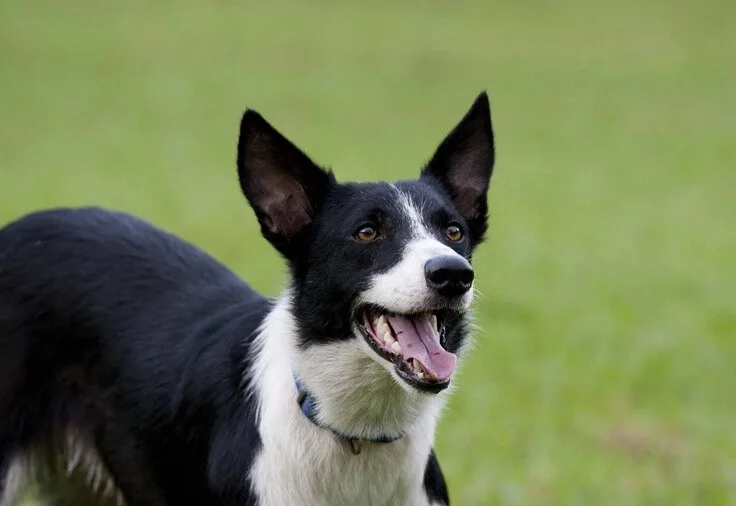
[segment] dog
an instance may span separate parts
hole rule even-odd
[[[483,90],[422,168],[417,179],[374,183],[339,183],[331,170],[320,167],[251,107],[243,113],[237,146],[238,180],[263,235],[288,265],[289,280],[279,298],[266,298],[202,250],[132,215],[96,207],[56,208],[29,212],[0,229],[0,506],[14,506],[25,486],[33,482],[59,506],[100,505],[134,506],[215,505],[449,505],[447,486],[433,448],[436,427],[458,365],[470,342],[474,275],[470,259],[488,230],[488,192],[496,154],[488,94]]]

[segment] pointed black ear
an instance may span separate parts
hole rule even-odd
[[[241,120],[237,162],[241,190],[254,210],[261,227],[262,233],[280,252],[288,257],[290,249],[295,245],[311,223],[322,203],[328,187],[334,180],[332,174],[319,168],[306,155],[268,123],[258,112],[247,109]]]
[[[463,118],[442,142],[427,165],[422,171],[422,177],[430,177],[440,182],[453,200],[456,207],[468,223],[476,242],[481,240],[487,228],[487,217],[488,211],[487,194],[494,163],[494,144],[489,99],[485,91],[479,95]]]

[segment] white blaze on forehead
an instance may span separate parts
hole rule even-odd
[[[432,236],[421,215],[421,208],[408,193],[406,193],[400,190],[393,184],[390,186],[396,191],[398,202],[404,215],[409,221],[413,238],[430,238]]]
[[[437,240],[422,217],[421,208],[411,196],[392,185],[397,195],[399,205],[406,219],[410,221],[411,238],[404,247],[399,262],[385,272],[373,275],[368,289],[361,295],[361,302],[365,304],[374,304],[397,313],[411,313],[425,310],[427,305],[435,295],[427,286],[424,269],[424,265],[429,259],[444,256],[461,256],[449,247]],[[463,306],[468,307],[472,299],[472,290],[464,297]]]
[[[427,238],[412,239],[404,248],[400,261],[387,271],[373,276],[368,289],[361,295],[361,302],[367,304],[375,304],[394,312],[406,314],[425,310],[428,302],[433,298],[434,294],[427,286],[424,269],[424,265],[429,259],[442,256],[461,256],[453,250],[435,239]],[[464,306],[468,306],[472,298],[472,291],[469,291],[464,298]]]

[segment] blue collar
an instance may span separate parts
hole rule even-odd
[[[391,443],[401,438],[403,436],[393,437],[382,437],[373,439],[359,438],[355,438],[342,433],[330,427],[321,424],[316,418],[317,410],[316,399],[304,387],[303,383],[295,374],[294,378],[298,394],[297,401],[301,410],[305,417],[315,425],[319,427],[330,431],[339,438],[349,442],[352,452],[356,455],[360,453],[360,448],[359,444],[361,441],[373,443]]]

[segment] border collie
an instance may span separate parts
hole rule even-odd
[[[416,180],[369,183],[339,183],[331,171],[319,167],[253,109],[246,109],[240,125],[237,165],[240,186],[259,223],[262,234],[286,261],[291,276],[282,294],[274,300],[262,296],[203,251],[131,215],[91,207],[50,209],[30,213],[0,229],[0,506],[16,505],[22,489],[33,481],[63,506],[116,504],[120,506],[229,505],[448,505],[448,491],[433,448],[436,425],[460,357],[467,348],[474,277],[470,256],[486,234],[488,216],[487,193],[495,158],[489,99],[484,91],[441,143]]]

